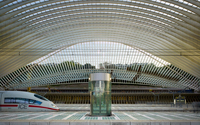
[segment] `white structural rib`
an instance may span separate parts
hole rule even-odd
[[[89,74],[97,72],[101,72],[110,73],[112,77],[112,83],[149,85],[153,86],[170,87],[180,88],[184,89],[189,88],[193,89],[198,90],[199,84],[199,79],[186,72],[159,58],[138,48],[125,45],[120,43],[99,41],[97,42],[87,42],[76,44],[72,46],[68,47],[63,47],[45,56],[43,56],[35,61],[1,78],[1,84],[3,88],[9,89],[13,89],[25,87],[38,86],[56,84],[79,83],[83,83],[88,82]],[[23,50],[23,53],[28,53],[30,56],[30,52],[36,53],[45,50],[43,49],[39,50]],[[53,50],[45,49],[47,51],[51,51]]]
[[[0,70],[1,86],[5,88],[13,87],[17,87],[15,78],[19,77],[23,73],[22,69],[16,72],[19,69],[24,66],[28,72],[31,68],[25,66],[31,62],[57,50],[62,52],[62,49],[67,48],[76,44],[88,42],[100,42],[98,41],[121,43],[134,48],[135,47],[158,57],[172,64],[169,71],[160,70],[159,72],[163,73],[180,80],[183,77],[182,81],[176,82],[177,86],[190,87],[197,90],[199,86],[200,70],[200,3],[199,1],[191,0],[123,0],[114,1],[112,0],[97,1],[89,0],[85,1],[77,0],[58,0],[54,1],[46,0],[31,0],[27,1],[15,0],[0,0]],[[30,77],[40,78],[44,76],[47,81],[51,70],[55,70],[52,77],[58,81],[70,77],[63,75],[57,75],[68,67],[74,68],[72,74],[77,75],[77,78],[70,78],[70,80],[75,79],[85,79],[87,75],[79,76],[79,73],[85,71],[81,65],[76,65],[76,67],[70,64],[61,64],[60,68],[55,65],[46,71],[44,66],[33,67],[36,74]],[[143,74],[134,83],[138,80],[147,82],[155,79],[160,80],[164,78],[162,77]],[[83,60],[78,56],[73,56],[72,60],[79,59],[80,63],[93,58],[98,60],[101,58],[89,56]],[[28,77],[22,76],[17,80],[24,86],[32,85],[30,78],[29,85],[24,84]],[[129,64],[134,61],[138,58],[133,58],[126,57],[125,63]],[[158,70],[154,66],[145,67],[145,71],[150,68],[153,72]],[[113,74],[116,74],[116,78],[122,76],[116,72],[120,70],[113,70]],[[50,61],[59,60],[59,56],[55,58]],[[126,81],[131,78],[125,78],[121,81]],[[155,84],[162,84],[155,81],[151,81]],[[120,52],[111,52],[120,55]],[[114,60],[119,60],[116,55]],[[105,56],[104,61],[106,61],[108,57]],[[37,80],[33,84],[38,85]],[[93,70],[90,72],[97,72],[99,71]],[[74,72],[78,69],[81,72]],[[125,70],[123,75],[127,75]],[[141,58],[142,61],[147,58]],[[71,54],[75,53],[71,50]],[[169,81],[165,81],[167,85]],[[97,64],[98,61],[93,61]],[[172,75],[170,71],[174,72]],[[157,62],[162,63],[162,61]]]

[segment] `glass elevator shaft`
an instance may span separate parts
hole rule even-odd
[[[90,115],[97,115],[101,116],[103,115],[110,116],[111,114],[111,79],[110,74],[106,73],[92,73],[94,74],[90,74],[89,82],[90,100]]]

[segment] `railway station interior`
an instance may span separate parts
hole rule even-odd
[[[200,10],[200,0],[0,0],[0,125],[200,125]]]

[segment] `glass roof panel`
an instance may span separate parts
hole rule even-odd
[[[62,48],[51,53],[46,56],[44,56],[35,61],[29,64],[39,63],[38,64],[58,63],[60,63],[64,61],[69,61],[73,60],[75,62],[79,63],[82,61],[81,65],[82,64],[90,63],[90,64],[94,65],[99,68],[99,64],[101,63],[108,62],[112,62],[112,64],[126,64],[130,65],[131,63],[152,63],[157,66],[169,65],[171,64],[157,57],[138,48],[133,48],[126,45],[120,43],[108,42],[88,42],[86,43],[82,43],[67,47]],[[129,59],[130,57],[134,57],[136,58],[131,61]],[[156,59],[157,60],[164,63],[157,63]],[[86,59],[88,60],[84,60],[84,58]],[[150,61],[148,62],[148,60],[152,60]],[[90,53],[89,55],[87,54]],[[119,53],[117,54],[114,53]]]
[[[130,7],[137,8],[150,11],[162,14],[164,12],[159,12],[152,9],[149,9],[141,7],[134,6],[128,5],[125,6]],[[165,9],[166,10],[174,13],[182,16],[186,16],[182,14],[169,9],[168,9],[161,7],[158,6],[158,8]],[[67,7],[72,7],[75,5],[71,5],[67,6],[62,6],[62,8]],[[116,4],[116,6],[121,6],[124,4]],[[44,6],[40,6],[39,8],[45,7],[48,5],[42,5]],[[80,6],[83,4],[76,4],[76,6]],[[57,7],[55,8],[52,9],[54,10],[59,9]],[[34,8],[31,8],[35,10],[36,9],[38,9],[38,7]],[[170,14],[166,14],[170,17],[172,17],[174,16],[168,15]],[[93,3],[93,5],[97,5],[97,3]],[[177,18],[174,17],[176,20]],[[107,5],[112,5],[110,4],[109,4]],[[19,12],[18,16],[20,14]],[[94,9],[96,9],[95,7]],[[44,9],[43,11],[45,11]]]
[[[77,41],[78,37],[72,38],[81,34],[82,33],[81,37],[91,41],[91,33],[97,32],[99,37],[92,36],[95,40],[93,41],[104,41],[100,39],[106,35],[99,36],[101,34],[105,34],[109,33],[109,30],[117,32],[108,37],[113,40],[113,37],[121,39],[123,42],[129,39],[137,33],[137,35],[144,35],[140,43],[135,41],[140,41],[138,37],[131,45],[136,44],[143,47],[148,46],[165,48],[174,49],[186,49],[184,48],[194,49],[198,46],[199,40],[197,31],[199,26],[198,19],[199,18],[198,11],[199,7],[198,5],[199,1],[179,0],[154,0],[148,1],[142,0],[130,1],[132,0],[110,1],[95,1],[89,2],[87,1],[75,2],[80,0],[57,1],[39,0],[28,1],[24,0],[18,0],[4,1],[0,0],[1,4],[1,16],[2,26],[0,34],[2,37],[0,41],[2,47],[11,47],[9,53],[14,53],[15,47],[19,48],[23,46],[39,47],[36,43],[32,43],[35,39],[41,45],[46,47],[53,40],[41,34],[53,34],[54,32],[59,30],[60,34],[55,34],[54,38],[65,40],[63,34],[65,37],[64,31],[73,36],[66,36],[70,38],[71,41]],[[188,56],[180,54],[178,57],[165,57],[165,59],[173,63],[188,72],[199,77],[198,56],[199,52],[195,52]],[[16,60],[17,57],[4,58],[4,56],[10,55],[5,52],[2,52],[6,54],[1,57],[0,77],[2,77],[15,70],[16,67],[22,67],[22,61],[27,61],[28,64],[33,57],[28,57],[27,60]],[[164,67],[163,61],[159,59],[153,58],[153,55],[149,55],[138,48],[134,48],[138,51],[138,56],[134,58],[136,61],[151,62],[156,66],[161,63]],[[2,79],[6,86],[9,79],[13,80],[10,85],[13,84],[19,80],[23,81],[27,78],[25,74],[17,79],[13,79],[15,77],[19,75],[16,71]],[[175,78],[182,77],[188,77],[179,82],[183,85],[188,86],[183,82],[187,82],[192,86],[196,86],[196,81],[194,85],[190,83],[192,76],[180,69],[180,75],[174,74]],[[132,51],[132,50],[123,46],[128,52],[124,54],[124,57],[118,56],[123,59],[119,64],[125,66],[126,64],[135,63],[130,60],[134,60],[128,57]],[[69,57],[75,60],[82,57],[76,56],[70,56],[76,54],[73,50],[75,46],[69,51],[65,48],[52,55],[53,58],[58,53],[62,54],[62,53],[70,55]],[[82,66],[87,62],[87,57],[79,61]],[[93,54],[97,54],[102,53],[103,49],[99,50],[97,47],[96,50]],[[119,63],[117,62],[113,63],[108,62],[110,67]],[[74,27],[73,31],[66,29],[69,27]],[[101,55],[93,58],[102,59]],[[100,42],[99,46],[103,46],[104,42]],[[93,65],[100,69],[97,63]],[[59,56],[56,56],[55,60],[59,60]],[[104,53],[108,55],[107,48]],[[51,61],[55,59],[48,57]],[[36,72],[47,72],[45,70]],[[160,72],[167,72],[169,71],[163,70]],[[33,74],[36,76],[40,76],[40,74]],[[105,31],[104,29],[109,28],[111,29]],[[154,37],[148,36],[150,33]],[[114,53],[114,49],[112,54],[117,54],[118,52]],[[88,54],[83,52],[78,54]],[[19,73],[24,70],[19,69]],[[138,33],[136,30],[142,30]],[[150,56],[152,58],[147,58],[146,56]],[[82,47],[80,43],[78,47]],[[89,60],[93,60],[91,56]],[[20,55],[20,58],[25,58]],[[143,55],[143,58],[138,58]],[[99,62],[103,65],[104,62]],[[131,26],[134,28],[130,30]],[[118,50],[117,46],[113,44]],[[147,45],[143,45],[144,42]]]
[[[37,51],[41,52],[43,51],[48,52],[46,51],[52,52],[40,58],[12,73],[0,79],[3,87],[10,88],[2,83],[10,82],[14,88],[18,88],[26,86],[32,86],[32,83],[41,83],[36,86],[42,86],[50,84],[55,82],[55,80],[52,81],[52,77],[56,77],[56,81],[64,82],[72,78],[64,76],[70,72],[76,71],[73,81],[78,83],[80,79],[88,79],[88,75],[92,72],[106,72],[111,73],[112,79],[116,79],[123,80],[122,84],[139,82],[142,84],[146,84],[155,85],[156,82],[158,86],[169,87],[173,87],[184,88],[184,87],[185,81],[187,79],[187,84],[193,82],[198,82],[198,80],[186,72],[178,68],[174,68],[171,64],[145,51],[135,47],[131,47],[120,43],[108,42],[101,41],[97,42],[86,42],[77,44],[67,47],[63,47],[57,50],[52,51],[53,48],[49,49],[43,48],[37,48],[37,50],[30,50],[33,51]],[[45,83],[40,81],[45,77]],[[58,79],[60,75],[65,79]],[[138,79],[134,79],[135,75],[137,75]],[[189,86],[194,88],[197,86]],[[28,82],[30,84],[23,84]],[[169,82],[163,82],[167,80]],[[80,77],[83,75],[84,74],[84,77]]]
[[[77,13],[66,15],[59,16],[50,18],[43,20],[42,20],[38,22],[32,23],[34,24],[28,25],[30,26],[37,25],[35,24],[41,23],[47,20],[52,20],[56,18],[65,17],[70,16],[68,15],[73,16],[74,15],[78,15],[82,14],[83,15],[85,13],[96,13],[96,14],[100,13],[104,13],[107,14],[105,13],[113,14],[122,15],[126,15],[135,17],[142,18],[153,21],[158,23],[163,24],[167,26],[172,27],[171,25],[167,24],[157,20],[145,17],[146,16],[140,16],[123,13],[111,12],[83,12],[81,13]],[[27,23],[28,23],[34,20],[39,19],[44,17],[42,16],[35,18],[26,22]],[[149,23],[150,25],[154,25],[158,27],[163,27],[159,25],[158,25],[155,23],[156,24]],[[145,23],[148,23],[148,21],[146,22],[145,20]],[[139,21],[141,20],[136,19]],[[141,22],[143,22],[142,20]]]

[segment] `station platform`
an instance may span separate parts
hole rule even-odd
[[[163,104],[112,104],[112,108],[111,106],[112,111],[192,111],[194,110],[191,104],[183,105],[179,105]],[[57,104],[57,105],[60,109],[60,111],[90,111],[90,104]]]
[[[56,104],[61,110],[57,112],[0,112],[0,125],[200,125],[200,113],[190,111],[191,106],[186,109],[183,107],[171,107],[168,105],[141,105],[143,104],[137,105],[112,105],[112,116],[89,116],[89,105],[87,104]],[[162,109],[164,110],[155,110],[156,108]],[[173,110],[171,109],[183,109],[181,110]],[[137,111],[134,109],[138,109]]]

